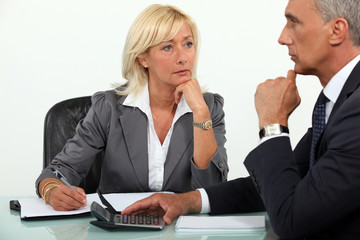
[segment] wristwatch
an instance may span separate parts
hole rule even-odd
[[[212,126],[212,120],[206,120],[206,121],[202,123],[194,122],[193,121],[193,126],[196,127],[200,128],[204,130],[207,130],[211,128]]]
[[[271,136],[276,135],[278,135],[282,133],[289,133],[289,131],[288,127],[280,125],[281,124],[275,123],[277,124],[272,124],[264,126],[264,128],[259,131],[259,135],[260,139],[263,137]]]

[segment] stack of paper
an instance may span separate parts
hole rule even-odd
[[[193,232],[246,232],[261,231],[265,231],[265,216],[202,216],[181,216],[178,220],[175,227],[175,231],[178,232],[188,233]]]

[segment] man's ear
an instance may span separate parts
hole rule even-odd
[[[348,23],[346,19],[341,17],[340,17],[332,20],[330,24],[331,24],[331,32],[329,42],[332,45],[338,45],[342,43],[345,39],[348,34]]]

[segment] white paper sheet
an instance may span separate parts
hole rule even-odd
[[[143,192],[141,193],[119,193],[105,194],[103,195],[106,199],[113,207],[116,211],[121,211],[125,209],[128,206],[139,200],[147,197],[155,193],[153,192]],[[161,192],[164,193],[170,193],[168,192]]]
[[[176,232],[238,232],[265,231],[265,216],[181,216],[177,221],[175,229]]]
[[[53,209],[50,205],[46,205],[43,199],[41,198],[33,197],[35,198],[28,198],[20,199],[18,200],[21,206],[21,215],[20,215],[22,219],[28,218],[39,217],[58,216],[75,215],[90,212],[90,206],[93,201],[101,202],[97,194],[88,194],[87,197],[87,205],[84,207],[77,210],[67,211],[57,211]]]
[[[87,206],[77,210],[67,211],[57,211],[53,209],[50,205],[46,205],[43,199],[35,197],[34,198],[30,198],[18,199],[21,206],[21,219],[39,217],[59,216],[76,215],[84,213],[90,212],[90,207],[92,202],[95,201],[104,206],[99,198],[97,193],[92,194],[87,194]],[[121,211],[130,205],[138,200],[145,198],[153,194],[155,192],[147,192],[143,193],[126,193],[106,194],[102,194],[113,207],[116,211]]]

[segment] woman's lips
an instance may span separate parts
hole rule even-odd
[[[189,70],[181,70],[174,73],[180,76],[184,76],[188,74],[189,72]]]

